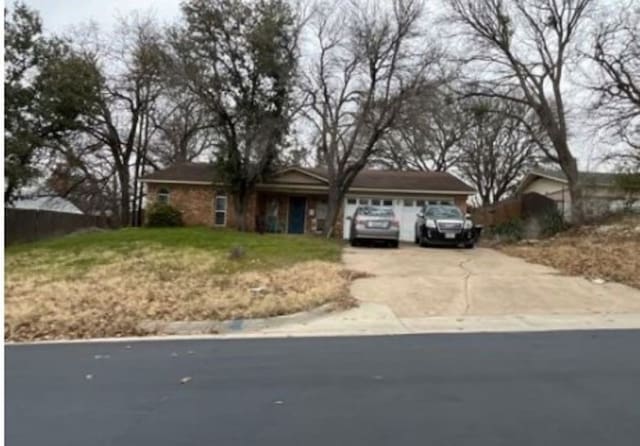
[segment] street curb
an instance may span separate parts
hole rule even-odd
[[[263,330],[290,324],[305,324],[334,312],[332,303],[328,303],[307,311],[267,318],[241,319],[218,321],[177,321],[173,322],[157,321],[145,321],[141,323],[141,329],[158,334],[151,335],[118,337],[94,338],[38,340],[19,342],[5,340],[5,345],[9,346],[88,343],[137,342],[168,340],[222,339],[249,336],[254,333],[256,337],[270,337],[275,338],[292,337],[288,335],[259,333]]]
[[[263,330],[277,327],[288,324],[304,324],[313,320],[331,313],[333,305],[328,303],[307,311],[284,315],[265,318],[241,319],[236,319],[220,321],[211,320],[207,321],[144,321],[140,324],[140,328],[145,331],[162,335],[187,335],[210,334],[244,333]]]
[[[621,314],[577,315],[516,315],[505,317],[457,317],[445,318],[441,317],[409,319],[402,319],[404,329],[393,329],[373,330],[365,328],[350,327],[345,330],[329,330],[307,332],[293,331],[278,331],[266,332],[256,331],[248,332],[238,331],[219,334],[171,335],[158,335],[134,337],[104,338],[60,340],[48,340],[21,342],[5,342],[5,346],[31,346],[116,343],[120,344],[159,341],[245,340],[345,337],[388,336],[439,334],[454,334],[458,335],[557,332],[628,330],[640,330],[640,314]],[[418,327],[415,322],[430,322],[427,326]],[[436,322],[449,319],[449,323],[442,325]],[[287,317],[300,317],[306,314],[295,314]],[[504,323],[496,324],[500,319]],[[479,325],[473,322],[484,322]],[[281,316],[280,320],[288,316]],[[489,325],[484,323],[491,321]]]

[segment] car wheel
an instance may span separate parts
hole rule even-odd
[[[415,244],[419,244],[420,243],[420,239],[417,233],[414,233],[414,242]]]
[[[428,247],[429,245],[429,243],[427,239],[424,235],[422,231],[421,230],[419,237],[419,245],[422,247]]]
[[[398,248],[399,246],[399,241],[395,240],[396,241],[392,241],[390,245],[391,245],[392,248]]]
[[[358,242],[357,239],[353,238],[350,240],[350,244],[353,248],[354,247],[358,246]]]
[[[467,249],[472,249],[474,248],[474,244],[473,242],[471,243],[467,243],[463,246]]]

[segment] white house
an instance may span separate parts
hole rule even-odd
[[[634,209],[640,210],[640,191],[630,192],[621,189],[617,180],[621,174],[598,172],[579,172],[579,181],[583,189],[585,213],[590,216],[601,215],[622,210],[630,205]],[[568,182],[563,171],[537,168],[528,173],[522,181],[517,192],[521,194],[535,192],[548,197],[556,201],[558,208],[568,221],[571,216],[571,199],[568,188]]]

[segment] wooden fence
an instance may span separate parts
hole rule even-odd
[[[554,212],[557,208],[557,204],[553,199],[537,193],[528,193],[501,201],[493,205],[472,210],[472,214],[474,222],[489,228],[509,222],[515,219],[525,220],[532,217],[540,216],[548,212]]]
[[[111,223],[108,218],[97,216],[50,211],[46,211],[27,209],[5,208],[5,246],[15,243],[22,242],[28,242],[68,234],[77,230],[95,227],[102,228],[112,228]]]

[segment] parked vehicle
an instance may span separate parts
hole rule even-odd
[[[378,240],[387,242],[394,247],[398,247],[400,230],[399,223],[392,209],[368,206],[359,206],[351,218],[350,239],[351,246],[355,246],[360,242],[366,240]]]
[[[453,205],[426,205],[417,215],[417,219],[415,225],[415,243],[423,246],[438,245],[463,246],[469,249],[473,248],[483,227],[474,225],[469,215],[464,215],[460,209]]]

